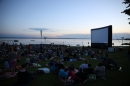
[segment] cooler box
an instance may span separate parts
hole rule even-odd
[[[109,47],[108,50],[110,52],[114,52],[114,48],[113,47]]]

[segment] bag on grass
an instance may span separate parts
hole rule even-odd
[[[42,70],[38,70],[37,69],[36,74],[44,74],[46,73]]]

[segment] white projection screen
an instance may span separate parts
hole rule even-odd
[[[112,46],[112,25],[108,25],[110,26],[100,27],[102,28],[91,29],[91,47],[94,48],[107,48]]]

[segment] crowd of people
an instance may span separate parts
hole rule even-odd
[[[25,62],[22,64],[20,69],[17,74],[18,74],[18,78],[17,83],[20,84],[26,84],[30,81],[30,77],[32,78],[26,69],[26,67],[33,66],[33,63],[38,63],[38,61],[44,61],[48,59],[49,59],[49,62],[46,63],[46,66],[50,66],[52,71],[58,76],[63,79],[69,81],[73,81],[77,82],[77,80],[81,82],[82,82],[87,79],[88,79],[89,74],[95,74],[97,78],[98,77],[105,79],[105,70],[108,69],[118,69],[117,62],[108,56],[108,51],[105,49],[97,49],[99,50],[89,48],[84,46],[79,48],[80,47],[74,47],[63,45],[56,45],[52,44],[44,45],[40,44],[34,45],[24,45],[21,43],[18,45],[10,45],[6,43],[2,43],[0,46],[0,57],[3,57],[3,61],[4,67],[0,69],[10,69],[12,75],[13,74],[17,71],[15,71],[16,67],[16,62],[19,62],[21,58],[26,58]],[[78,66],[80,67],[74,67],[76,66],[72,63],[70,66],[64,65],[64,62],[74,62],[78,61],[83,61],[85,62]],[[88,61],[87,56],[91,56],[89,57],[93,60],[100,60],[100,61],[94,69],[92,66],[93,64]],[[60,60],[55,60],[56,57],[60,58],[58,59]],[[26,81],[21,82],[20,83],[21,79]],[[22,77],[25,76],[27,77]],[[24,79],[25,78],[27,79]]]

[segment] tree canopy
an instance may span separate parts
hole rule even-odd
[[[130,16],[130,0],[123,0],[125,1],[121,3],[126,4],[127,4],[127,5],[126,9],[122,12],[120,13],[124,13],[129,16]],[[130,20],[130,18],[127,19]],[[129,23],[130,25],[130,22]]]

